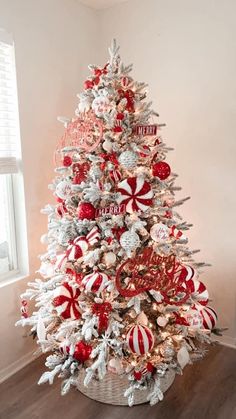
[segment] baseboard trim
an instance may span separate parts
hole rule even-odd
[[[236,349],[236,338],[234,338],[230,336],[224,335],[226,336],[221,336],[216,338],[215,340],[221,344],[221,345],[229,347]]]
[[[23,368],[30,363],[39,356],[39,354],[35,354],[35,350],[26,354],[22,357],[13,363],[9,365],[1,370],[0,371],[0,383],[4,382],[6,380]]]

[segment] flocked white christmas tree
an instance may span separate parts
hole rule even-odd
[[[126,394],[130,406],[134,403],[134,391],[143,388],[148,388],[148,399],[152,405],[163,398],[159,382],[170,370],[180,374],[185,365],[203,356],[216,322],[216,312],[208,306],[208,292],[198,277],[204,263],[197,263],[192,259],[195,252],[189,249],[184,231],[191,227],[181,217],[175,209],[186,200],[175,201],[175,191],[180,190],[175,184],[176,176],[166,161],[166,155],[169,150],[160,135],[162,125],[154,122],[157,115],[146,101],[146,84],[134,81],[130,76],[131,66],[125,67],[121,62],[116,43],[112,43],[109,63],[102,68],[90,65],[91,76],[86,81],[73,119],[59,118],[65,127],[65,132],[55,152],[56,177],[50,187],[57,201],[55,205],[47,205],[42,212],[48,215],[48,233],[41,238],[47,245],[47,253],[41,256],[41,266],[39,272],[43,279],[35,279],[23,296],[22,320],[17,323],[31,326],[43,352],[49,352],[46,363],[49,371],[43,374],[38,383],[52,382],[56,375],[63,377],[62,394],[66,393],[72,385],[77,385],[81,371],[85,373],[84,383],[87,387],[94,378],[103,379],[106,374],[128,375],[129,382]],[[27,301],[30,297],[36,300],[36,309],[30,317],[27,312]]]

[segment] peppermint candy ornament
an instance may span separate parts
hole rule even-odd
[[[63,180],[57,184],[55,192],[58,197],[64,200],[64,199],[68,199],[72,194],[71,183],[69,181]]]
[[[140,241],[139,237],[137,233],[132,231],[127,231],[123,233],[120,238],[120,243],[123,249],[126,250],[128,256],[130,257],[132,252],[140,245]]]
[[[127,334],[126,341],[128,347],[130,351],[138,355],[143,355],[152,350],[152,349],[154,345],[154,337],[150,329],[147,327],[143,325],[133,325],[129,330]]]
[[[124,180],[118,184],[118,191],[120,195],[117,199],[118,204],[125,204],[127,213],[132,213],[136,211],[146,211],[152,204],[153,192],[151,188],[150,184],[141,177],[132,177]]]
[[[196,305],[196,309],[199,313],[202,319],[202,324],[205,329],[212,330],[215,326],[217,322],[217,314],[214,309],[208,306],[205,307],[200,305]]]
[[[169,239],[169,229],[165,224],[161,223],[157,223],[152,226],[150,230],[150,235],[152,239],[156,242],[163,242]]]
[[[189,281],[189,280],[194,278],[197,274],[193,267],[192,267],[188,265],[183,265],[181,270],[180,277],[181,280]]]
[[[77,288],[72,288],[67,282],[63,282],[62,285],[57,288],[56,288],[53,300],[52,302],[53,306],[57,308],[59,315],[63,317],[65,319],[79,319],[81,316],[80,310],[79,308],[78,299],[80,295],[80,290]]]
[[[206,305],[207,305],[209,299],[209,295],[205,285],[201,282],[195,279],[191,279],[187,281],[186,285],[190,293],[191,299],[196,303],[198,303],[205,306]]]
[[[98,271],[90,274],[86,275],[82,281],[82,284],[84,284],[86,291],[94,293],[99,294],[103,291],[110,285],[110,281],[109,277],[105,273],[99,272]]]
[[[130,169],[135,168],[137,163],[138,158],[137,154],[132,151],[125,151],[121,153],[118,160],[119,160],[119,162],[124,168],[129,170]]]
[[[67,260],[71,261],[80,259],[80,258],[84,256],[90,246],[91,246],[98,242],[99,238],[100,238],[100,234],[97,226],[96,226],[86,235],[88,236],[81,236],[77,238],[73,241],[71,245],[69,245],[66,252]]]

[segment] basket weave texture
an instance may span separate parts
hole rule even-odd
[[[125,391],[129,386],[129,381],[127,375],[123,376],[119,376],[115,374],[108,372],[103,380],[99,381],[95,380],[91,381],[88,387],[85,387],[83,383],[85,376],[85,372],[86,371],[82,370],[79,375],[79,382],[77,387],[79,391],[88,397],[94,400],[104,403],[115,405],[128,405],[127,398],[123,396]],[[173,370],[171,370],[166,373],[164,377],[160,378],[160,388],[163,393],[171,386],[175,378],[175,374]],[[148,390],[136,390],[135,394],[135,398],[134,405],[146,403],[148,394],[151,388],[146,389]]]

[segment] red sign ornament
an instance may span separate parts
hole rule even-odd
[[[118,205],[101,208],[96,209],[95,217],[98,217],[108,215],[119,215],[124,213],[125,211],[125,205],[123,204],[119,205]]]
[[[134,129],[134,133],[137,135],[148,136],[156,135],[157,133],[157,125],[136,125]]]
[[[186,268],[177,261],[174,255],[163,257],[155,253],[151,247],[144,249],[144,251],[133,258],[128,259],[118,268],[116,276],[116,286],[120,294],[125,297],[132,297],[149,290],[155,290],[161,292],[165,302],[168,304],[183,304],[189,297],[189,291],[186,285],[186,280],[187,272]],[[129,282],[127,286],[124,281],[129,276]]]

